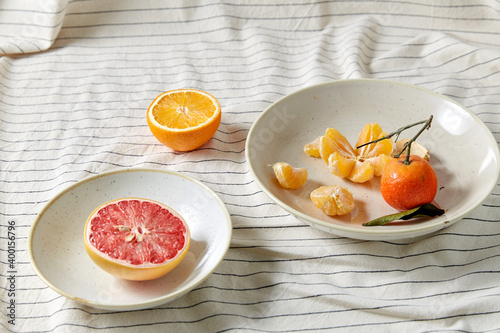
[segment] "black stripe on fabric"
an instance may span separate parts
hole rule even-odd
[[[361,15],[382,16],[387,14],[384,12],[366,12],[362,13],[356,12],[354,13],[337,13],[310,15],[306,17],[299,15],[295,16],[279,17],[269,15],[269,17],[255,16],[231,15],[227,14],[215,15],[200,18],[182,19],[175,21],[154,21],[130,22],[118,23],[107,23],[91,24],[70,26],[66,25],[60,28],[63,32],[65,30],[90,29],[108,27],[120,27],[125,26],[130,27],[134,26],[161,25],[174,25],[183,24],[187,25],[191,24],[216,20],[233,20],[249,22],[287,21],[294,20],[315,20],[327,18],[353,17]],[[442,16],[418,14],[406,13],[397,13],[398,17],[446,20],[454,22],[458,20],[462,22],[473,22],[478,21],[485,22],[500,22],[499,18],[477,17],[462,17],[458,18],[454,16]],[[405,27],[399,26],[392,26],[394,28],[404,29],[402,28],[417,29],[409,26]],[[67,38],[77,39],[90,37],[72,36]],[[100,38],[116,38],[113,36],[101,37]],[[129,35],[125,37],[138,37],[134,35]],[[495,31],[490,33],[497,34]],[[433,32],[436,29],[432,28]],[[66,39],[63,36],[62,40]],[[228,27],[227,29],[232,29]]]
[[[428,251],[398,256],[367,253],[351,253],[329,254],[319,256],[307,257],[286,258],[270,259],[257,259],[253,260],[247,259],[243,259],[225,258],[224,260],[231,262],[258,263],[267,263],[304,261],[333,258],[346,257],[358,257],[381,258],[395,260],[404,260],[410,258],[445,252],[454,253],[463,253],[481,251],[500,248],[500,245],[496,244],[494,245],[479,248],[467,249],[461,249],[447,248]],[[492,273],[497,271],[488,271]]]
[[[393,273],[407,273],[419,270],[433,268],[445,269],[466,267],[471,266],[484,261],[499,258],[500,254],[497,254],[489,256],[469,262],[461,264],[450,264],[446,265],[430,264],[404,269],[381,269],[377,270],[371,269],[347,270],[334,270],[329,272],[321,271],[312,271],[295,273],[283,271],[254,271],[250,273],[225,273],[215,272],[212,274],[228,277],[244,278],[247,277],[264,274],[275,274],[277,273],[289,276],[298,276],[321,275],[333,276],[335,275],[348,274],[371,275]],[[231,246],[231,248],[240,249],[244,249],[247,247],[235,247]],[[315,260],[322,260],[324,257],[319,258],[312,258]],[[476,271],[473,271],[469,274],[476,273]],[[490,272],[494,274],[498,272]],[[335,269],[335,267],[331,268]]]
[[[334,58],[325,58],[324,61],[336,61],[344,58],[344,54],[337,54],[336,48],[338,43],[327,41],[312,41],[309,37],[306,41],[306,45],[288,45],[287,50],[291,48],[304,49],[306,50],[292,55],[296,56],[299,55],[306,55],[312,53],[315,49],[310,47],[317,45],[318,42],[322,42],[318,49],[327,52],[334,52],[335,56]],[[359,62],[366,66],[380,61],[402,59],[400,60],[411,59],[420,59],[428,57],[434,54],[445,50],[456,45],[460,45],[459,41],[454,41],[447,37],[445,39],[450,39],[451,44],[441,46],[435,50],[431,50],[426,54],[422,54],[417,57],[406,56],[390,57],[369,56],[363,53],[364,57],[371,59],[371,62]],[[280,46],[283,44],[277,42],[273,43],[266,41],[262,41],[256,40],[255,43],[246,46],[242,49],[239,49],[240,52],[246,50],[252,50],[252,54],[245,54],[245,57],[241,56],[235,56],[225,55],[224,57],[231,58],[229,59],[240,58],[246,61],[249,57],[251,58],[263,53],[269,53],[285,55],[289,55],[290,53],[284,50],[268,49],[261,49],[254,51],[256,45],[261,43],[268,44],[272,46]],[[191,60],[185,64],[188,65],[195,60],[210,59],[215,60],[221,58],[214,56],[208,58],[207,59],[203,49],[197,51],[191,50],[190,51],[189,55],[182,55],[186,52],[179,52],[180,56],[172,56],[168,58],[161,58],[161,61],[184,60],[182,61]],[[291,60],[279,58],[265,59],[267,58],[262,58],[251,63],[244,62],[246,66],[250,66],[256,63],[266,60],[271,60],[286,63],[297,63],[297,61],[292,62]],[[366,50],[375,51],[370,45],[367,45],[365,39],[370,39],[370,38],[364,31],[362,34],[364,38],[360,41]],[[52,69],[47,69],[35,71],[34,73],[41,72],[47,72],[62,73],[70,71],[74,71],[74,69],[68,70],[61,70],[50,68]],[[132,60],[130,58],[124,58],[124,61],[136,63],[139,62],[155,62],[155,58],[149,59],[138,59]],[[12,74],[23,74],[28,72],[13,72],[3,66],[3,70],[7,73]],[[149,56],[153,54],[165,55],[161,52],[151,53],[152,52],[147,53],[137,52],[138,55],[144,54]],[[88,61],[83,62],[85,65],[99,63],[92,58]],[[227,40],[225,41],[219,41],[219,43],[224,44],[229,43],[234,44],[234,40]],[[327,45],[331,46],[332,50],[325,49],[323,45]],[[130,67],[129,69],[144,69],[144,67]],[[114,57],[120,56],[122,54],[109,53]],[[75,65],[82,62],[69,62],[68,65],[73,64]],[[364,50],[358,46],[352,46],[360,51]],[[200,57],[192,57],[196,53],[200,53]],[[228,65],[218,65],[218,67],[227,68]],[[185,46],[193,44],[185,44],[179,43],[179,46]],[[47,58],[43,64],[51,63]],[[92,68],[91,69],[107,69],[105,67]],[[223,48],[213,49],[226,52]],[[34,63],[30,66],[39,66],[40,64]],[[435,44],[443,39],[439,39],[434,42]],[[308,60],[307,58],[299,60],[301,61]],[[428,47],[434,43],[431,43],[426,45]],[[115,69],[115,67],[109,67],[108,69]],[[404,45],[406,48],[412,45]],[[82,53],[77,55],[81,57]],[[50,57],[49,55],[44,58]],[[218,71],[213,73],[218,73]]]
[[[280,2],[273,3],[269,2],[256,4],[248,3],[225,3],[215,2],[193,6],[158,7],[153,9],[149,8],[133,8],[116,10],[118,9],[94,11],[84,11],[76,13],[68,13],[68,15],[80,15],[103,14],[123,12],[152,11],[158,11],[189,10],[215,6],[252,8],[253,7],[263,8],[268,7],[274,7],[278,8],[285,7],[311,7],[311,3],[293,2],[284,3]],[[437,3],[427,4],[421,2],[394,0],[380,0],[378,4],[392,4],[409,5],[419,7],[426,7],[432,9],[436,8],[447,9],[456,9],[487,8],[500,13],[500,10],[492,6],[484,4],[461,4],[457,5],[451,4],[441,4]],[[320,5],[327,4],[350,3],[372,3],[372,1],[362,0],[330,0],[328,1],[317,1],[313,4]],[[87,0],[78,0],[72,2],[81,2]]]
[[[80,324],[65,323],[54,325],[49,331],[31,331],[36,333],[50,332],[56,329],[64,327],[79,327],[89,329],[111,329],[141,327],[149,327],[157,325],[172,324],[190,324],[199,323],[210,319],[222,317],[236,317],[251,320],[257,320],[296,317],[305,317],[309,316],[350,312],[357,311],[373,311],[396,307],[398,305],[387,305],[389,306],[363,307],[339,310],[321,311],[316,311],[288,314],[253,316],[229,312],[207,315],[199,319],[185,320],[180,319],[167,321],[158,321],[146,323],[119,325],[95,326]],[[481,316],[495,314],[500,314],[500,311],[488,311],[476,312],[472,311],[465,313],[442,316],[436,316],[425,318],[418,318],[389,320],[382,322],[372,322],[356,323],[345,325],[331,325],[318,327],[314,328],[300,329],[273,330],[272,332],[292,332],[321,331],[330,329],[355,328],[381,326],[406,323],[429,322],[441,321],[449,319]],[[257,332],[268,332],[267,330],[249,327],[246,325],[242,327],[232,327],[216,331],[221,332],[237,331],[242,329]]]

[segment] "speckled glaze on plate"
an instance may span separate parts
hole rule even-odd
[[[280,206],[301,220],[317,228],[338,235],[363,240],[386,240],[409,239],[423,236],[441,229],[460,220],[481,204],[492,191],[499,176],[499,153],[497,143],[488,128],[472,113],[454,101],[434,92],[411,85],[381,80],[362,79],[338,81],[308,87],[286,96],[268,107],[252,126],[246,142],[246,159],[251,173],[264,192]],[[430,150],[431,163],[438,177],[438,192],[434,202],[447,212],[439,217],[389,226],[365,227],[361,224],[384,215],[395,213],[394,209],[387,205],[380,194],[378,177],[362,185],[358,185],[332,175],[322,160],[313,158],[303,152],[304,145],[323,135],[328,127],[337,128],[353,145],[357,140],[359,133],[366,123],[379,123],[385,131],[390,132],[411,123],[428,119],[431,113],[434,117],[431,129],[420,136],[418,141]],[[328,217],[313,205],[309,197],[310,192],[319,186],[337,184],[348,187],[354,195],[357,207],[349,214],[342,217]],[[306,167],[309,177],[305,185],[297,190],[287,190],[278,185],[270,165],[277,162],[286,162],[296,167]],[[413,136],[418,129],[405,131],[401,138]]]
[[[189,292],[207,278],[221,262],[229,247],[232,233],[232,225],[230,215],[222,200],[210,189],[198,181],[176,172],[152,169],[126,169],[105,173],[85,179],[69,187],[47,203],[37,217],[30,231],[28,243],[30,260],[38,276],[51,288],[60,294],[82,304],[101,309],[122,311],[149,308],[169,302]],[[121,280],[103,271],[94,264],[86,253],[83,242],[83,229],[87,219],[94,209],[105,202],[124,197],[139,197],[159,201],[172,208],[184,217],[189,226],[191,234],[191,243],[189,251],[181,263],[172,271],[159,279],[141,282]]]

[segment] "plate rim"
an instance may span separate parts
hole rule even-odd
[[[334,230],[340,232],[335,234],[356,239],[371,240],[387,240],[404,239],[401,237],[395,238],[395,236],[403,236],[406,234],[411,234],[407,238],[414,238],[413,234],[424,235],[447,227],[462,219],[480,206],[492,193],[500,177],[500,151],[493,135],[489,129],[475,114],[459,103],[448,97],[426,88],[406,83],[388,80],[367,78],[362,78],[358,79],[345,79],[325,82],[301,88],[285,95],[267,107],[262,112],[252,125],[249,131],[245,145],[245,156],[251,175],[262,190],[265,193],[276,203],[282,208],[294,215],[300,220],[314,227],[319,226],[323,229]],[[271,193],[271,192],[260,180],[257,176],[250,154],[251,149],[250,145],[253,135],[262,119],[278,104],[291,97],[317,88],[342,84],[350,84],[353,83],[366,83],[375,84],[396,85],[417,90],[443,99],[454,104],[467,113],[472,117],[475,123],[479,125],[497,149],[494,150],[496,161],[496,179],[493,178],[487,193],[473,204],[472,208],[450,219],[446,218],[446,212],[436,223],[426,224],[416,224],[410,228],[400,229],[396,228],[392,229],[385,229],[377,227],[371,227],[364,229],[328,223],[299,211],[283,202]]]
[[[61,295],[78,303],[102,310],[111,310],[130,311],[151,308],[174,300],[186,294],[195,288],[209,277],[220,265],[227,254],[231,244],[233,228],[231,216],[223,200],[211,189],[208,186],[193,178],[176,171],[155,168],[133,167],[131,168],[123,168],[107,171],[84,178],[66,187],[60,191],[43,206],[37,214],[29,230],[27,242],[27,248],[30,262],[38,277],[51,289]],[[168,174],[171,176],[183,178],[193,183],[208,192],[219,204],[225,217],[228,237],[225,239],[224,250],[216,265],[208,272],[185,287],[173,293],[150,299],[146,301],[121,305],[104,302],[98,302],[80,298],[69,293],[61,289],[51,282],[41,271],[35,259],[35,255],[33,249],[33,242],[37,227],[46,211],[60,198],[65,194],[85,183],[112,175],[132,172],[152,172]]]

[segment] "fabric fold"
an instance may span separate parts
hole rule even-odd
[[[44,51],[50,48],[57,37],[64,21],[68,0],[50,0],[44,1],[32,0],[28,1],[4,0],[0,4],[0,55],[17,54],[24,54]]]

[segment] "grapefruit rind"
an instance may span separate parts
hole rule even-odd
[[[94,263],[103,270],[121,279],[139,281],[151,280],[159,278],[165,275],[178,266],[188,252],[191,240],[189,227],[183,217],[174,210],[162,203],[153,200],[133,197],[128,197],[110,201],[103,204],[96,208],[90,215],[86,222],[83,236],[85,249],[87,253]],[[171,259],[159,264],[148,263],[144,263],[139,266],[130,263],[125,260],[117,259],[113,258],[107,254],[97,249],[89,240],[90,231],[92,218],[104,207],[122,200],[136,200],[145,201],[157,204],[168,210],[182,221],[186,229],[185,240],[184,247]]]

